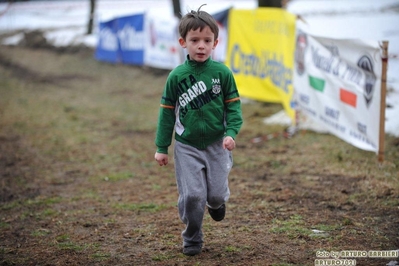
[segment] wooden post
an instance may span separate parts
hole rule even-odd
[[[380,120],[379,137],[379,141],[378,160],[381,164],[384,160],[384,155],[385,149],[384,151],[385,129],[385,120],[386,98],[386,91],[387,75],[388,53],[388,41],[383,41],[382,48],[382,67],[381,86],[381,90],[380,111]]]

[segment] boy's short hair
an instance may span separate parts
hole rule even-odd
[[[198,9],[197,11],[192,10],[181,18],[179,25],[179,33],[181,37],[185,40],[188,32],[191,30],[197,30],[199,27],[201,32],[206,26],[209,26],[211,30],[214,34],[215,40],[218,38],[219,28],[215,19],[208,13],[204,11],[200,11],[200,10],[203,5],[201,5]]]

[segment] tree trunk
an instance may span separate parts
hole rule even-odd
[[[276,7],[281,8],[282,6],[282,0],[258,0],[258,7]]]
[[[172,0],[174,14],[177,18],[181,19],[182,17],[181,11],[180,0]]]
[[[89,20],[87,34],[92,34],[93,30],[94,17],[95,9],[96,0],[90,0],[90,7]]]

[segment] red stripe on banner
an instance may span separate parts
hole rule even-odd
[[[342,88],[340,88],[340,100],[345,103],[350,105],[356,108],[357,102],[357,95],[349,91]]]

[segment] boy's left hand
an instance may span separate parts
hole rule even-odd
[[[224,138],[223,143],[223,148],[225,149],[229,149],[227,150],[232,151],[235,147],[235,142],[233,138],[229,136],[228,136]]]

